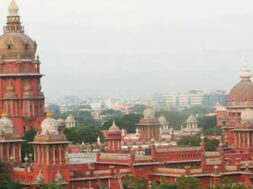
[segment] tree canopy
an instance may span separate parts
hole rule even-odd
[[[141,118],[143,116],[139,114],[125,114],[127,115],[120,116],[115,119],[116,124],[122,129],[126,129],[129,133],[134,133],[136,130],[137,124]],[[102,129],[107,129],[112,125],[113,119],[110,119],[110,120],[104,123],[102,127]]]
[[[4,166],[2,162],[0,162],[0,188],[3,189],[22,189],[22,185],[19,183],[15,182],[14,183],[11,179],[9,175],[4,168]]]
[[[103,135],[99,129],[94,126],[76,126],[78,127],[66,128],[64,129],[64,133],[68,140],[73,142],[74,143],[79,143],[79,144],[83,142],[86,143],[93,143],[97,141],[97,137],[100,136],[101,140],[103,140]]]
[[[65,188],[61,185],[53,184],[44,184],[39,188],[42,189],[63,189]]]
[[[22,159],[24,159],[26,153],[27,154],[32,154],[34,153],[33,146],[34,145],[28,143],[33,141],[35,136],[37,132],[37,130],[33,128],[32,128],[29,130],[24,132],[24,134],[22,138],[24,140],[26,140],[22,143],[21,147],[21,151]]]

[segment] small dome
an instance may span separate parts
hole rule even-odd
[[[252,72],[250,68],[246,65],[245,65],[240,72],[240,78],[243,79],[249,80],[252,76]]]
[[[167,119],[166,119],[163,115],[159,117],[159,121],[161,125],[167,125],[168,123]]]
[[[145,109],[143,115],[144,115],[144,119],[155,119],[155,112],[152,107],[147,107],[149,108]]]
[[[58,126],[64,126],[65,125],[65,121],[61,118],[60,118],[58,119],[57,120]]]
[[[76,121],[72,115],[71,114],[66,118],[65,122],[68,123],[75,123]]]
[[[13,126],[14,126],[12,121],[8,118],[7,118],[6,114],[2,114],[2,118],[0,120],[0,130],[4,132],[5,133],[13,133]]]
[[[9,32],[11,33],[6,33],[1,36],[0,37],[0,53],[1,59],[18,59],[16,58],[25,59],[32,59],[35,57],[36,51],[36,43],[29,37],[25,34],[23,33]]]
[[[190,123],[194,123],[198,122],[195,116],[194,115],[190,115],[187,119],[187,121],[185,122]]]
[[[251,105],[253,102],[253,84],[250,78],[251,78],[252,74],[251,70],[246,66],[243,66],[245,67],[241,70],[240,75],[241,80],[238,84],[233,87],[228,95],[228,102],[232,104],[233,105],[237,105],[235,104],[241,105],[246,101],[248,101]]]
[[[116,124],[114,119],[113,122],[112,126],[108,129],[110,133],[111,132],[116,132],[120,131],[121,132],[118,126]]]
[[[244,123],[253,123],[253,110],[249,108],[246,108],[243,112],[242,110],[241,117],[241,122]]]
[[[15,1],[13,0],[12,1],[8,8],[9,14],[9,16],[18,16],[18,13],[19,9]]]
[[[52,116],[52,113],[50,112],[47,113],[47,118],[44,119],[41,124],[42,134],[46,134],[47,133],[52,134],[56,134],[60,133],[58,131],[58,122],[50,116]]]

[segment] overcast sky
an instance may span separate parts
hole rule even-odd
[[[19,6],[21,18],[27,34],[32,38],[36,40],[39,46],[38,52],[42,62],[41,69],[45,76],[42,80],[43,89],[47,98],[55,98],[72,94],[81,96],[147,96],[159,92],[163,93],[173,90],[204,89],[202,90],[223,89],[228,90],[239,81],[238,74],[245,58],[252,69],[253,67],[253,0],[247,0],[107,0],[15,0]],[[7,11],[10,0],[0,0],[0,25],[4,25],[6,21]]]

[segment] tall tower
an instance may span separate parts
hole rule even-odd
[[[41,90],[40,80],[42,76],[40,73],[40,61],[36,55],[37,43],[34,41],[24,33],[24,29],[20,21],[20,17],[18,13],[18,7],[14,0],[13,0],[9,7],[9,14],[7,17],[7,22],[4,28],[4,34],[0,38],[0,114],[6,113],[13,122],[20,136],[23,135],[24,131],[33,127],[40,130],[40,124],[44,117],[44,95]]]

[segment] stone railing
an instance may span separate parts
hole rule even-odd
[[[96,170],[98,171],[94,171],[93,174],[96,175],[110,175],[111,174],[111,170]]]
[[[218,152],[205,152],[205,156],[208,157],[216,156],[220,156],[220,153]]]
[[[202,173],[202,169],[201,168],[199,169],[190,169],[190,173],[193,174],[198,174]]]
[[[120,169],[119,172],[121,174],[126,174],[131,173],[131,170],[129,169]]]
[[[181,174],[185,174],[186,173],[185,169],[181,169],[167,168],[158,168],[157,167],[156,172],[165,173]]]
[[[99,159],[112,160],[130,160],[130,154],[114,154],[106,153],[102,153],[99,158]]]
[[[228,171],[236,171],[237,169],[237,167],[235,166],[225,166],[225,170]]]
[[[156,149],[156,152],[182,152],[195,151],[199,151],[202,149],[199,147],[178,147],[176,148],[159,149]]]
[[[135,155],[135,160],[138,161],[148,161],[152,160],[152,157],[149,155]]]
[[[207,159],[206,162],[207,165],[218,165],[222,163],[223,162],[219,159]]]
[[[96,161],[96,153],[68,153],[69,164],[73,164],[88,163],[92,163]]]

